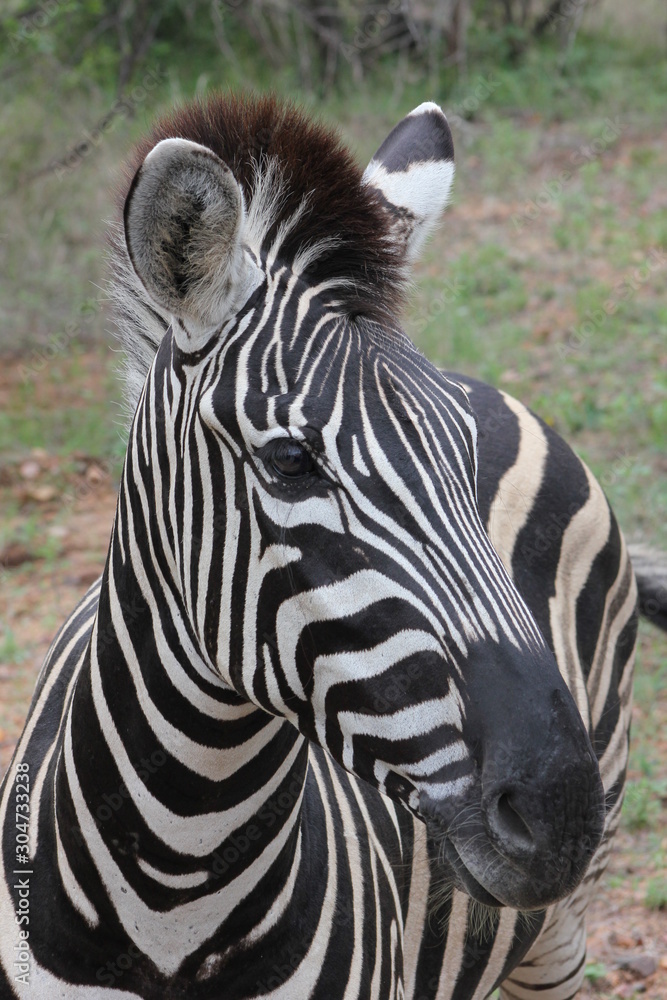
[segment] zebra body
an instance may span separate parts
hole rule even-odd
[[[2,796],[0,820],[5,874],[0,895],[0,996],[139,998],[482,1000],[501,982],[503,998],[561,1000],[575,994],[583,976],[585,904],[604,867],[620,808],[627,753],[637,589],[625,545],[599,485],[558,436],[515,400],[477,382],[436,372],[401,333],[394,319],[402,277],[445,203],[452,171],[450,134],[439,109],[425,104],[393,130],[361,180],[332,139],[274,103],[214,103],[162,125],[142,149],[125,207],[126,246],[116,260],[135,387],[143,364],[151,363],[133,422],[106,570],[58,635],[47,658]],[[18,849],[15,834],[16,793],[29,774],[29,850]],[[29,930],[29,979],[16,978],[15,953],[20,929]],[[313,190],[298,174],[313,169],[312,147],[333,169]],[[15,870],[29,871],[30,922],[22,921]],[[242,155],[258,138],[251,170]]]

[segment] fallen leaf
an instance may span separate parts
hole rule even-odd
[[[621,933],[611,932],[608,939],[611,946],[627,949],[637,947],[638,942],[635,938]]]
[[[92,569],[90,570],[84,570],[76,574],[68,575],[64,581],[66,585],[74,587],[86,586],[87,587],[92,585],[100,576],[100,569]]]
[[[54,486],[45,485],[40,486],[35,486],[26,490],[27,495],[32,499],[41,503],[50,501],[56,497],[57,491]]]
[[[85,476],[87,482],[92,485],[97,484],[109,478],[107,473],[97,465],[92,465],[87,468]]]

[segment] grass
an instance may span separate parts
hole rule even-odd
[[[634,834],[647,833],[643,841],[645,854],[644,861],[649,871],[664,872],[665,863],[663,838],[667,813],[667,774],[665,770],[665,713],[667,689],[667,663],[664,638],[642,621],[636,663],[634,693],[635,708],[628,773],[622,816],[622,827]],[[660,892],[665,880],[656,875],[647,881],[645,902],[648,908],[659,908]]]
[[[109,352],[106,348],[90,354],[77,345],[67,347],[51,358],[42,348],[33,348],[24,358],[18,370],[19,377],[7,387],[7,404],[0,413],[0,453],[6,459],[19,456],[36,448],[64,456],[80,454],[107,460],[115,470],[121,463],[125,447],[122,416],[111,400],[119,398],[119,387],[111,369]],[[100,395],[100,381],[104,391]]]
[[[629,782],[626,791],[623,814],[626,827],[630,830],[635,830],[657,826],[662,811],[660,799],[664,795],[667,785],[664,780],[653,780],[643,777],[638,780]]]
[[[19,517],[19,510],[17,505],[7,504],[4,509],[7,521],[16,519],[16,525],[9,529],[4,525],[0,525],[0,550],[6,541],[10,539],[14,542],[25,546],[34,558],[48,561],[52,561],[57,556],[59,549],[58,538],[52,535],[44,537],[42,519],[37,513],[23,514]]]
[[[607,973],[607,969],[605,965],[601,963],[588,963],[585,968],[584,976],[588,980],[593,983],[605,977]]]
[[[665,911],[667,910],[667,878],[662,876],[656,878],[650,879],[647,885],[645,900],[645,905],[650,909]]]
[[[18,643],[13,630],[9,627],[4,627],[0,633],[0,663],[9,664],[19,664],[25,661],[28,655],[22,645]]]

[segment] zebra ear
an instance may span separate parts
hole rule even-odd
[[[391,232],[393,241],[403,250],[406,263],[411,264],[417,259],[425,241],[437,223],[448,201],[454,174],[454,156],[452,136],[446,117],[435,103],[427,102],[420,105],[404,118],[390,133],[371,160],[363,176],[363,181],[379,192],[392,218]]]
[[[197,351],[246,298],[257,283],[257,270],[241,247],[240,235],[244,217],[244,205],[241,189],[226,164],[207,147],[182,139],[163,139],[149,153],[134,178],[126,199],[124,213],[125,235],[129,256],[136,273],[156,305],[172,317],[175,340],[184,351]]]

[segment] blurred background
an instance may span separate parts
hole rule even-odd
[[[126,435],[106,301],[105,227],[116,215],[114,191],[130,148],[158,112],[213,89],[271,90],[296,100],[340,130],[363,166],[398,119],[425,99],[440,103],[452,123],[458,164],[453,204],[418,268],[404,326],[427,356],[445,368],[483,378],[518,396],[565,436],[599,477],[627,536],[667,550],[667,7],[663,0],[392,0],[373,4],[358,0],[38,0],[4,0],[0,34],[0,769],[7,765],[45,651],[56,629],[104,565]],[[623,814],[622,847],[605,881],[606,895],[593,914],[586,992],[594,997],[667,997],[667,643],[647,626],[641,632],[629,790]]]

